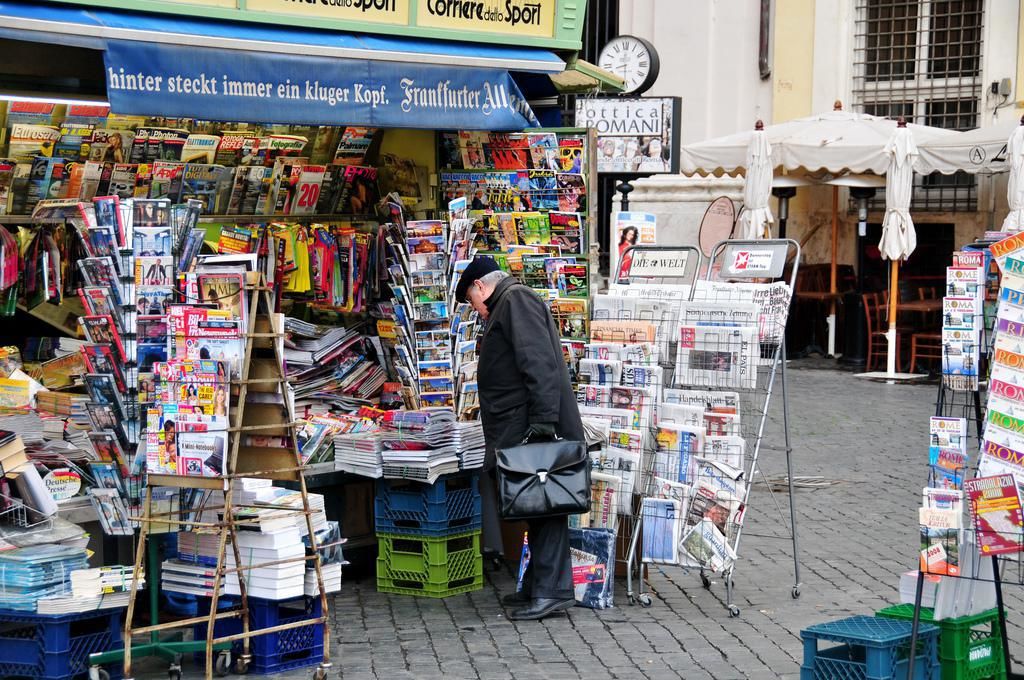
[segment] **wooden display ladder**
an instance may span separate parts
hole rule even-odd
[[[149,474],[134,565],[134,576],[137,580],[142,574],[146,540],[151,524],[188,525],[218,535],[219,546],[209,614],[168,623],[132,628],[137,592],[131,593],[125,622],[124,679],[131,680],[132,636],[206,623],[205,678],[211,680],[214,670],[213,653],[240,639],[244,652],[236,661],[235,672],[245,673],[251,660],[249,638],[319,624],[323,627],[323,660],[314,672],[314,680],[324,680],[331,665],[330,656],[327,595],[324,588],[320,557],[297,438],[296,423],[284,373],[283,338],[283,319],[275,313],[273,288],[265,284],[262,274],[250,272],[246,280],[246,303],[250,307],[241,375],[231,383],[235,400],[228,429],[230,445],[223,478],[157,474]],[[321,616],[258,630],[250,630],[245,573],[257,568],[311,560],[315,569],[321,607]],[[240,509],[268,510],[304,514],[312,556],[303,556],[244,566],[236,539],[238,526],[258,524],[259,520],[238,519],[235,513]],[[224,506],[204,509],[223,512],[219,522],[200,522],[173,517],[181,511],[153,513],[151,489],[156,486],[223,491]],[[239,504],[233,500],[235,481],[241,478],[259,478],[297,482],[301,495],[303,509],[265,503]],[[230,573],[238,575],[241,609],[218,612],[221,584]],[[277,448],[242,445],[248,433],[286,439],[288,447]],[[215,621],[229,618],[241,618],[242,633],[215,637]],[[279,403],[246,402],[250,392],[279,395]],[[236,567],[228,568],[225,563],[225,552],[229,543],[234,553]],[[220,675],[227,671],[226,657],[218,657],[217,670]],[[158,587],[158,583],[150,582],[149,588]]]

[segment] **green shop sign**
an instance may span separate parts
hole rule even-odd
[[[189,16],[332,29],[353,32],[380,33],[412,37],[509,44],[576,51],[581,48],[581,36],[587,0],[59,0],[85,6],[185,15]]]

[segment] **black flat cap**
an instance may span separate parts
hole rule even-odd
[[[466,295],[469,288],[474,282],[487,274],[501,269],[493,258],[486,256],[476,256],[463,272],[455,290],[456,300],[461,303],[466,303]]]

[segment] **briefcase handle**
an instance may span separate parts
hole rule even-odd
[[[541,437],[544,435],[526,433],[521,442],[521,445],[525,445],[531,443],[531,441]],[[556,433],[553,437],[548,437],[541,440],[543,441],[550,441],[554,442],[563,441],[562,437]]]

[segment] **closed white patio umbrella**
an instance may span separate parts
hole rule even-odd
[[[1002,231],[1017,232],[1024,229],[1024,117],[1021,123],[1014,128],[1007,142],[1006,155],[1009,168],[1009,175],[1007,193],[1009,211],[1002,224]]]
[[[741,239],[764,239],[770,232],[773,217],[769,204],[771,196],[773,173],[771,158],[771,148],[764,130],[763,122],[758,119],[748,147],[745,165],[746,169],[744,188],[744,207],[739,219],[739,231]]]
[[[908,258],[917,246],[916,230],[909,210],[913,187],[913,168],[918,152],[913,135],[902,118],[885,149],[890,161],[886,174],[886,187],[885,191],[886,209],[882,226],[882,235],[879,245],[882,257],[891,261],[890,289],[888,305],[888,330],[887,375],[895,375],[896,349],[896,324],[898,297],[899,262]]]

